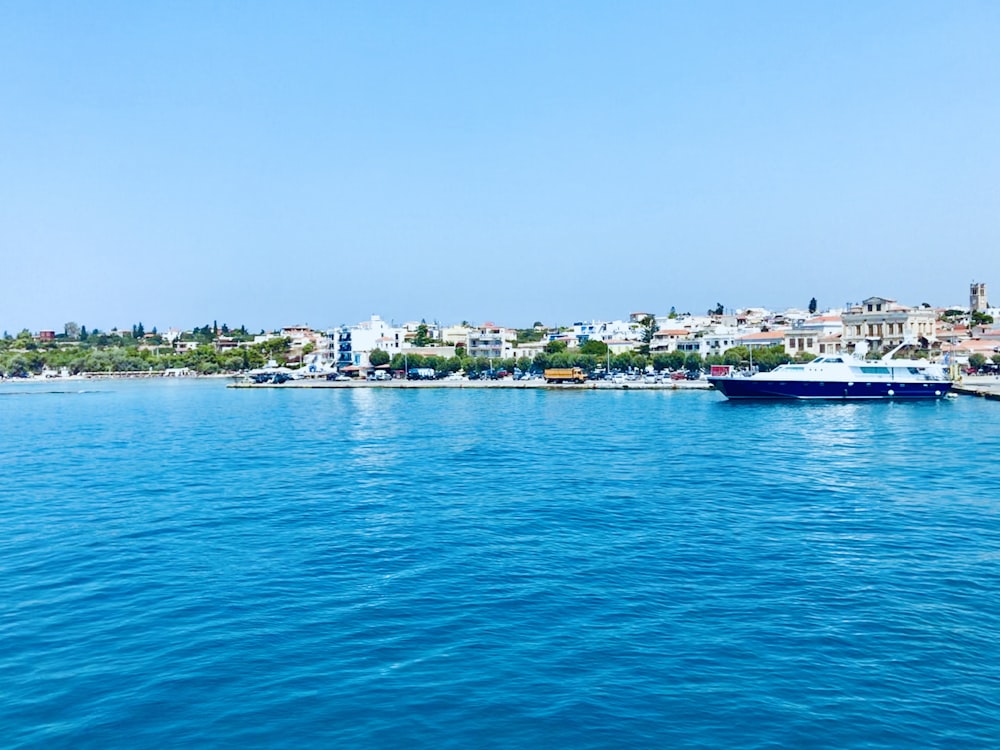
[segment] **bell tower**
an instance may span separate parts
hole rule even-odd
[[[986,284],[982,283],[972,282],[970,286],[970,301],[969,306],[970,312],[985,312],[989,306],[987,298]]]

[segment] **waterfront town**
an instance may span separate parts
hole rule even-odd
[[[350,380],[529,377],[547,367],[582,367],[592,378],[611,377],[612,373],[697,373],[711,364],[766,367],[844,352],[873,358],[902,347],[909,356],[961,366],[966,373],[991,374],[1000,368],[1000,309],[990,306],[985,283],[971,283],[967,305],[940,308],[925,302],[911,306],[877,295],[839,309],[820,310],[814,298],[804,308],[775,311],[760,308],[726,309],[721,304],[701,314],[639,311],[615,321],[592,320],[552,326],[539,322],[524,330],[493,322],[444,325],[426,320],[397,323],[373,314],[367,321],[321,330],[298,324],[256,334],[216,323],[192,330],[146,330],[140,322],[129,330],[91,331],[75,323],[67,323],[63,331],[45,330],[4,335],[0,343],[0,374],[5,378],[51,378],[75,376],[142,375],[182,376],[243,373],[263,368],[279,368],[298,377]]]

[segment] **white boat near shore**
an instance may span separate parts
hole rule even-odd
[[[710,375],[708,381],[729,400],[923,400],[944,398],[953,386],[943,366],[920,359],[891,359],[889,355],[878,360],[863,360],[845,353],[821,357],[806,363],[784,364],[770,371],[751,374]]]

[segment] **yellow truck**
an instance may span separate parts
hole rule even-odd
[[[543,374],[546,383],[583,383],[586,379],[586,375],[582,369],[578,367],[572,368],[553,368],[545,369]]]

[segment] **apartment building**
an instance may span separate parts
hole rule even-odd
[[[852,353],[863,352],[873,352],[884,353],[904,343],[930,347],[937,342],[937,312],[929,307],[913,308],[901,305],[890,299],[878,297],[871,297],[852,307],[842,316],[842,343],[844,350]]]

